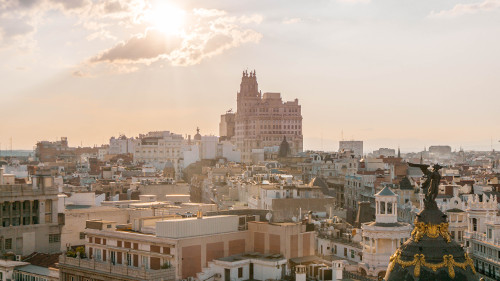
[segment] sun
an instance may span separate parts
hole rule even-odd
[[[153,4],[149,11],[146,12],[144,17],[145,21],[149,23],[152,27],[167,35],[179,34],[183,31],[184,23],[185,25],[186,12],[183,10],[173,5],[166,3],[162,1],[158,1],[157,3]]]

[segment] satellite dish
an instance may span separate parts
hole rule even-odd
[[[293,222],[297,222],[297,217],[293,216],[292,219]]]
[[[266,214],[266,220],[270,221],[272,217],[272,213],[270,212]]]

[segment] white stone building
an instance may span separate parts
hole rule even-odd
[[[473,197],[469,197],[467,204],[468,224],[468,228],[465,234],[464,238],[466,242],[467,251],[473,260],[476,271],[487,281],[500,280],[500,216],[498,212],[497,196],[487,196],[483,194],[482,201],[477,194]]]
[[[117,138],[113,137],[110,138],[109,143],[109,154],[121,154],[134,153],[135,146],[136,140],[133,138],[127,138],[126,136],[122,135],[121,136]]]
[[[407,223],[401,223],[397,221],[397,195],[391,191],[387,186],[375,195],[376,211],[376,222],[362,223],[362,231],[363,261],[359,265],[359,269],[363,275],[378,276],[384,277],[389,263],[389,259],[396,249],[410,237],[412,226]]]

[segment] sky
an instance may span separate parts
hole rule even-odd
[[[176,0],[0,0],[0,109],[3,117],[0,122],[0,149],[10,149],[10,138],[14,149],[30,149],[40,140],[54,140],[67,136],[70,146],[92,146],[107,143],[110,137],[122,134],[133,136],[155,130],[169,130],[176,133],[194,135],[197,126],[206,135],[217,135],[220,116],[229,109],[236,109],[236,97],[243,70],[255,70],[261,92],[280,92],[285,100],[298,99],[302,106],[304,149],[337,150],[339,140],[364,140],[366,152],[380,147],[401,148],[402,152],[419,151],[428,146],[447,144],[456,149],[500,150],[500,88],[498,76],[500,65],[500,0],[423,0],[419,1],[399,0],[214,0],[208,1]]]

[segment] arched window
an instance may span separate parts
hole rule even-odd
[[[476,232],[477,230],[477,220],[478,219],[474,218],[472,220],[473,227],[473,231]]]

